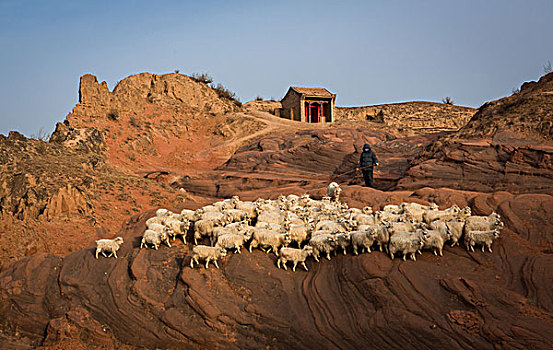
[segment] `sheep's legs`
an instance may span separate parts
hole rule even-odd
[[[295,269],[297,265],[297,263],[298,262],[294,261],[293,270],[295,273]]]
[[[210,261],[208,257],[206,260],[206,266],[205,264],[206,269],[207,269],[209,265],[209,261]]]
[[[331,252],[327,252],[327,259],[330,260],[331,260],[330,253]]]
[[[215,263],[216,268],[219,268],[217,261],[218,260],[214,260],[214,265]]]
[[[491,254],[492,252],[491,245],[492,244],[488,245],[488,249]]]
[[[301,262],[302,265],[306,271],[308,271],[308,267],[307,269],[305,262]]]
[[[115,251],[111,254],[117,259],[118,258]]]

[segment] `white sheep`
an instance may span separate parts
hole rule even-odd
[[[102,239],[96,240],[97,247],[95,254],[97,260],[98,258],[98,254],[101,253],[105,257],[112,257],[117,258],[116,252],[120,249],[120,247],[123,243],[123,237],[117,237],[113,239]],[[109,253],[109,256],[108,256],[104,253]]]
[[[216,242],[215,247],[220,247],[226,250],[235,249],[239,255],[241,253],[241,249],[244,245],[251,237],[251,235],[247,235],[230,233],[228,234],[224,234],[218,237]]]
[[[198,240],[205,236],[211,237],[213,233],[214,228],[218,226],[221,226],[221,222],[218,220],[203,220],[203,219],[195,222],[194,227],[194,241],[196,245],[198,241]]]
[[[416,203],[402,203],[401,206],[403,210],[404,213],[408,213],[419,222],[423,222],[424,213],[428,211],[438,211],[438,206],[434,203],[429,204],[431,205],[426,206]]]
[[[186,236],[188,231],[190,227],[190,221],[186,220],[182,221],[172,217],[170,217],[164,221],[165,226],[169,229],[167,234],[174,240],[177,235],[181,236],[182,240],[186,245]]]
[[[467,223],[472,222],[493,222],[501,219],[500,215],[495,212],[492,212],[490,215],[486,216],[471,216],[466,218],[466,221]]]
[[[247,224],[245,221],[241,221],[243,222],[238,222],[230,224],[226,226],[220,226],[214,227],[210,235],[209,236],[212,247],[217,241],[219,236],[221,236],[227,234],[242,234],[242,231],[244,231]]]
[[[326,253],[327,260],[330,260],[330,254],[336,247],[336,236],[331,234],[319,234],[321,235],[314,236],[310,239],[309,244],[313,249],[313,256],[316,261],[319,262],[319,257],[322,253]]]
[[[394,254],[398,252],[403,252],[403,260],[405,261],[409,253],[412,260],[416,261],[416,257],[415,254],[422,249],[424,243],[422,238],[418,235],[406,234],[395,234],[390,236],[389,247],[389,253],[392,259],[394,259]]]
[[[260,228],[256,228],[253,233],[252,238],[249,247],[249,251],[252,252],[252,249],[258,247],[262,250],[267,253],[272,249],[276,256],[278,256],[278,251],[279,247],[283,246],[287,246],[290,242],[290,235],[286,233],[282,234],[277,232],[266,229]],[[268,247],[267,251],[264,250],[265,247]]]
[[[162,208],[156,211],[156,216],[159,217],[163,217],[167,215],[167,214],[171,212],[170,211],[166,209]]]
[[[182,219],[184,220],[193,221],[191,222],[199,220],[199,213],[196,211],[188,209],[183,209],[180,213]]]
[[[248,219],[250,222],[254,220],[257,216],[256,206],[255,203],[248,201],[240,201],[236,203],[236,205],[235,209],[246,211]]]
[[[403,213],[403,209],[401,206],[401,205],[388,204],[383,207],[382,211],[386,213],[395,214],[399,214]]]
[[[465,223],[464,230],[465,234],[470,231],[487,231],[492,230],[497,228],[497,229],[501,230],[504,228],[504,224],[500,220],[496,220],[492,222],[482,221],[470,221]]]
[[[485,231],[471,231],[465,232],[464,240],[467,250],[474,251],[474,245],[479,244],[482,248],[483,253],[486,246],[491,254],[492,251],[491,246],[493,242],[499,235],[499,230],[497,227],[496,229]]]
[[[331,200],[335,201],[339,201],[339,197],[342,190],[339,185],[339,184],[335,182],[332,182],[328,185],[327,190],[327,196],[330,197]]]
[[[165,217],[155,216],[148,219],[147,219],[145,223],[148,228],[149,225],[156,224],[163,224],[164,218]]]
[[[153,245],[154,249],[158,250],[158,248],[161,243],[165,243],[168,247],[171,247],[168,236],[165,232],[159,232],[147,229],[144,233],[141,242],[140,248],[143,248],[144,246],[148,247],[148,244]]]
[[[371,225],[376,224],[376,220],[374,215],[361,213],[353,213],[350,217],[351,219],[356,221],[358,225]]]
[[[305,241],[307,240],[309,236],[313,229],[313,223],[306,224],[308,223],[301,223],[295,224],[289,223],[285,223],[284,227],[287,231],[290,236],[292,242],[296,242],[298,244],[298,248]]]
[[[247,212],[243,210],[239,209],[228,209],[224,211],[224,215],[227,217],[230,222],[235,222],[246,221],[250,222],[250,218]]]
[[[281,263],[286,271],[287,269],[286,263],[289,261],[293,261],[293,266],[292,270],[294,271],[299,261],[306,271],[308,271],[306,264],[305,266],[305,261],[309,255],[313,255],[313,247],[307,245],[301,249],[294,248],[282,247],[279,252],[279,257],[277,260],[277,264],[278,268],[281,268]]]
[[[351,246],[352,244],[354,254],[358,256],[358,250],[360,247],[362,253],[366,251],[371,252],[370,248],[373,244],[375,240],[377,235],[375,230],[366,230],[362,231],[354,231],[350,233],[351,237]]]
[[[388,252],[388,248],[389,239],[390,235],[388,229],[388,224],[377,224],[375,225],[361,225],[357,227],[357,231],[368,231],[375,232],[376,235],[375,240],[376,244],[379,246],[379,250],[382,252],[384,248]]]
[[[226,250],[220,247],[213,247],[202,245],[195,245],[192,250],[193,254],[190,263],[191,268],[195,267],[194,266],[194,262],[199,265],[199,260],[205,260],[205,266],[207,270],[210,261],[214,261],[213,262],[218,269],[219,267],[217,261],[218,259],[226,256]]]
[[[446,227],[442,229],[436,230],[431,230],[425,229],[422,231],[423,235],[423,248],[432,250],[436,256],[439,252],[439,256],[443,256],[443,249],[445,242],[450,239],[450,233],[448,228],[446,224]]]
[[[347,253],[347,247],[351,246],[351,236],[350,232],[345,232],[347,233],[339,233],[335,234],[336,240],[336,248],[334,251],[335,255],[336,255],[338,251],[338,247],[342,249],[344,255],[348,254]]]
[[[452,241],[451,248],[458,244],[459,239],[462,237],[465,224],[465,219],[457,218],[446,222],[439,220],[434,221],[427,227],[434,230],[448,229],[450,234],[450,240]]]

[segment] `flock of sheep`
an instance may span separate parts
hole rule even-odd
[[[474,246],[478,245],[491,251],[491,245],[498,236],[503,225],[498,214],[493,213],[488,216],[472,216],[470,208],[460,208],[456,205],[441,211],[436,204],[424,205],[416,203],[403,203],[399,205],[387,205],[381,210],[373,212],[372,207],[350,208],[339,200],[341,189],[337,183],[331,183],[327,189],[327,196],[319,200],[313,199],[308,195],[295,195],[281,196],[274,200],[241,201],[237,196],[217,202],[194,211],[186,209],[177,214],[165,209],[157,210],[156,215],[146,221],[147,228],[142,236],[141,247],[151,247],[157,250],[162,243],[170,247],[170,240],[180,236],[186,245],[188,235],[192,236],[194,243],[190,265],[191,267],[203,260],[207,269],[211,260],[218,269],[217,260],[227,255],[227,251],[241,252],[241,248],[247,245],[250,252],[256,247],[267,253],[272,251],[278,256],[277,267],[287,269],[287,261],[293,262],[293,271],[299,263],[306,270],[305,260],[311,255],[318,262],[322,254],[330,261],[331,253],[341,251],[345,255],[350,247],[355,256],[360,252],[371,252],[371,248],[376,245],[380,251],[385,250],[392,259],[400,252],[405,260],[408,256],[416,261],[416,254],[428,249],[441,256],[444,244],[449,241],[453,247],[462,240],[467,249],[474,251]],[[97,241],[96,258],[100,252],[107,257],[117,257],[116,252],[124,241],[120,236],[112,240],[102,239]],[[198,244],[204,241],[209,241],[210,245]]]

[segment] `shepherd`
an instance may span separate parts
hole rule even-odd
[[[375,188],[374,183],[373,174],[373,170],[374,166],[378,166],[379,164],[375,152],[372,150],[370,145],[366,143],[363,147],[363,152],[361,153],[359,165],[356,169],[357,171],[362,170],[365,184],[366,188],[367,187]]]

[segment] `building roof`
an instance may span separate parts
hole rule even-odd
[[[290,88],[298,93],[309,96],[320,97],[333,97],[334,95],[326,89],[324,88],[302,87],[291,86]]]

